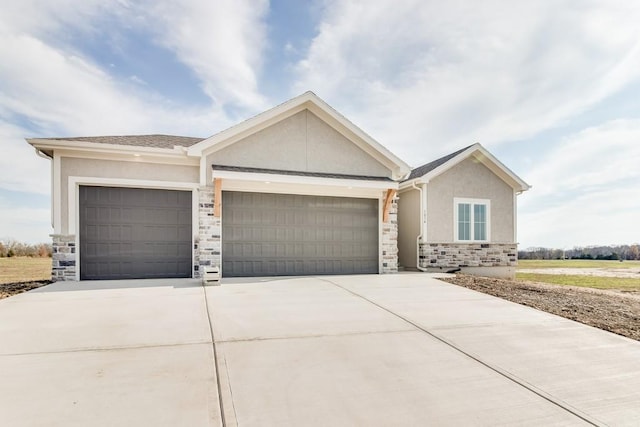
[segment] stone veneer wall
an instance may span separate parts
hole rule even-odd
[[[508,244],[502,243],[421,243],[419,259],[421,268],[446,267],[446,268],[467,267],[513,267],[517,266],[517,244],[513,243]]]
[[[52,272],[51,281],[71,281],[76,280],[76,252],[75,235],[51,235],[52,239]]]
[[[396,195],[391,204],[389,212],[389,221],[382,224],[382,273],[398,273],[398,228],[397,223],[398,201],[398,196]]]
[[[214,216],[214,187],[200,187],[199,192],[199,233],[198,237],[194,242],[194,278],[202,277],[201,274],[202,269],[207,266],[216,266],[221,269],[221,218]]]

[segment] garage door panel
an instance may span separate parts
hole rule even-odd
[[[80,186],[80,269],[81,279],[108,279],[178,277],[190,277],[192,261],[191,192],[182,191],[128,188]]]
[[[241,192],[223,192],[223,231],[222,240],[223,276],[242,276],[378,273],[378,201],[374,199],[364,199]]]

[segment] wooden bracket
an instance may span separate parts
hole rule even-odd
[[[221,216],[222,198],[222,178],[214,178],[214,216],[219,218]]]
[[[397,190],[393,189],[388,189],[386,193],[386,194],[383,207],[383,223],[387,223],[389,220],[389,212],[393,199],[395,196],[397,192]]]

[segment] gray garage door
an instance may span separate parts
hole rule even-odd
[[[80,256],[80,274],[82,280],[101,279],[157,278],[184,277],[191,277],[192,255],[192,217],[191,192],[167,190],[81,186],[79,194]]]
[[[222,215],[223,226],[222,247],[223,273],[225,277],[291,275],[347,274],[378,273],[378,200],[372,199],[329,197],[239,192],[223,192]]]

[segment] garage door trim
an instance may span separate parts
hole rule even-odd
[[[260,193],[278,195],[288,195],[311,196],[327,197],[363,199],[375,200],[377,207],[376,215],[377,227],[377,274],[382,273],[384,259],[383,254],[383,226],[381,218],[383,206],[383,200],[380,192],[376,192],[376,197],[370,194],[364,195],[356,192],[352,193],[347,196],[342,194],[338,195],[327,192],[317,192],[294,191],[277,191],[280,189],[272,188],[267,191],[258,191],[254,188],[250,189],[233,187],[232,189],[223,186],[223,192],[232,192]],[[224,266],[224,250],[221,250],[221,269],[222,277],[225,277]],[[220,240],[221,248],[224,248],[224,232],[222,232]],[[224,228],[224,215],[222,215],[221,222],[222,227]]]
[[[69,176],[68,181],[68,190],[67,194],[68,202],[68,234],[75,235],[75,244],[76,248],[80,247],[80,239],[79,232],[80,228],[79,219],[79,186],[96,186],[168,190],[191,191],[192,195],[192,226],[191,247],[193,248],[193,241],[194,237],[198,232],[198,191],[199,184],[186,182],[160,181],[108,178]],[[80,255],[77,249],[75,262],[76,268],[76,275],[75,280],[80,281]],[[192,249],[191,260],[191,272],[193,276],[194,254]]]

